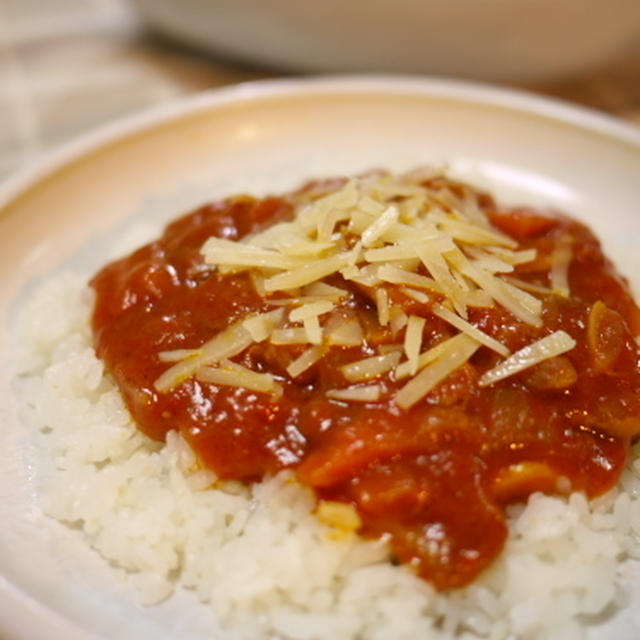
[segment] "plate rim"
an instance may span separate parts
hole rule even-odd
[[[401,96],[415,95],[426,98],[450,98],[464,103],[501,108],[514,112],[533,115],[593,134],[599,134],[640,151],[640,126],[596,109],[555,98],[539,95],[526,90],[457,79],[384,74],[331,75],[295,78],[278,78],[244,82],[187,95],[160,105],[149,107],[115,119],[90,130],[44,152],[0,181],[0,217],[11,203],[69,164],[79,161],[104,147],[138,134],[143,134],[162,124],[172,123],[182,118],[210,110],[262,100],[310,95],[338,95],[347,93],[364,95],[382,93]]]

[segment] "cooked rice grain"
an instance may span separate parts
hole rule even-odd
[[[129,572],[143,602],[150,605],[171,596],[175,589],[194,589],[203,605],[211,606],[227,627],[248,638],[266,637],[290,640],[359,639],[505,638],[538,639],[581,638],[588,620],[621,605],[620,569],[630,556],[640,556],[640,462],[634,461],[622,478],[620,488],[589,504],[582,494],[573,494],[568,501],[535,493],[527,505],[510,508],[510,537],[504,554],[471,587],[441,595],[404,568],[387,563],[385,545],[334,532],[313,516],[315,501],[311,491],[299,485],[288,471],[248,488],[234,482],[216,486],[214,473],[198,469],[193,453],[179,435],[171,433],[164,447],[137,431],[115,387],[92,352],[89,325],[92,296],[78,276],[66,275],[50,280],[26,304],[17,326],[21,351],[21,383],[35,407],[38,423],[57,470],[40,498],[47,515],[78,526],[87,542],[108,561]]]

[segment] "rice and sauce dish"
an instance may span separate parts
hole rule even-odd
[[[490,195],[430,169],[397,175],[378,170],[357,177],[315,180],[290,193],[262,198],[240,195],[206,205],[170,224],[159,239],[108,265],[90,279],[74,275],[52,280],[26,305],[21,321],[26,357],[23,375],[59,468],[43,499],[50,516],[78,526],[101,555],[130,574],[146,603],[168,598],[177,586],[195,590],[200,600],[211,605],[230,632],[246,637],[301,638],[577,638],[625,602],[618,579],[626,559],[638,553],[640,468],[632,447],[640,431],[640,310],[589,228],[560,213],[498,205]],[[35,320],[65,314],[57,323]]]

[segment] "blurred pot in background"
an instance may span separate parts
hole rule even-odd
[[[366,71],[440,74],[488,80],[525,82],[575,75],[606,62],[622,52],[640,32],[640,0],[226,0],[132,0],[152,27],[172,37],[208,51],[267,66],[300,71]]]

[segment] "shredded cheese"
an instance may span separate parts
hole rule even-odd
[[[406,326],[408,319],[407,315],[402,308],[396,305],[392,305],[390,312],[390,327],[394,336],[397,334]]]
[[[291,362],[287,368],[287,372],[293,379],[308,369],[321,359],[323,355],[323,349],[319,346],[312,346],[301,354],[298,358]]]
[[[568,269],[572,256],[570,243],[561,240],[553,253],[548,288],[510,275],[518,265],[536,260],[536,249],[521,249],[515,240],[492,226],[472,190],[461,185],[461,193],[442,186],[431,188],[419,183],[424,172],[397,176],[376,172],[365,177],[295,194],[297,210],[292,220],[279,223],[235,242],[219,238],[208,238],[201,250],[207,268],[217,268],[221,274],[247,271],[255,290],[274,311],[252,314],[227,327],[202,346],[159,352],[158,359],[172,365],[155,381],[156,390],[166,393],[192,376],[202,381],[276,394],[280,386],[271,375],[255,372],[230,360],[255,343],[267,341],[274,345],[308,345],[289,365],[286,373],[293,379],[309,369],[332,348],[366,347],[372,331],[369,319],[361,324],[350,309],[362,293],[375,303],[377,330],[385,329],[393,344],[382,343],[377,354],[340,367],[347,382],[358,383],[390,374],[391,381],[409,379],[395,395],[395,404],[406,410],[415,404],[482,346],[491,349],[505,359],[481,377],[481,384],[486,386],[573,347],[573,339],[559,331],[511,355],[507,347],[468,321],[468,307],[490,307],[498,304],[520,321],[535,327],[542,327],[542,302],[539,297],[552,293],[569,296]],[[387,385],[373,384],[328,390],[327,397],[346,402],[376,402],[389,390]],[[439,317],[459,333],[422,352],[425,327],[432,316]],[[391,296],[388,285],[397,285],[404,295],[409,316],[395,295]]]
[[[352,257],[350,253],[340,253],[340,254],[305,264],[296,269],[279,274],[265,280],[264,285],[265,291],[270,292],[281,290],[288,290],[300,287],[309,284],[334,273],[349,265]]]
[[[280,393],[282,390],[272,375],[267,373],[259,373],[231,361],[225,360],[215,367],[211,366],[202,367],[198,370],[196,377],[199,381],[229,386],[240,387],[258,392],[269,393]]]
[[[510,356],[510,350],[504,345],[476,327],[458,316],[442,305],[437,304],[433,306],[432,310],[434,314],[458,329],[499,354],[505,357]]]
[[[290,327],[283,329],[277,329],[273,331],[270,337],[270,342],[277,345],[296,344],[307,344],[309,341],[307,332],[304,327]]]
[[[444,380],[447,376],[465,363],[481,344],[463,333],[462,337],[454,347],[444,351],[436,360],[422,370],[398,391],[395,397],[395,403],[404,410],[408,409],[419,401],[425,396],[438,384]]]
[[[202,252],[206,262],[210,264],[226,265],[239,269],[246,267],[276,268],[283,269],[294,269],[302,264],[301,259],[283,256],[281,253],[223,239],[213,237],[208,239],[203,247]]]
[[[442,254],[426,246],[419,251],[419,257],[446,296],[451,302],[461,316],[466,318],[467,314],[464,298],[464,291],[453,276]]]
[[[513,285],[519,289],[522,290],[543,295],[548,295],[554,292],[548,287],[528,282],[519,278],[512,276],[506,276],[502,279],[506,282]]]
[[[421,291],[418,291],[414,289],[403,287],[402,290],[403,293],[410,298],[422,304],[428,304],[432,302],[432,298],[427,294]]]
[[[415,375],[418,369],[420,349],[422,344],[423,335],[423,331],[426,323],[426,319],[422,317],[411,315],[408,319],[405,336],[404,345],[404,350],[410,366],[410,374]]]
[[[331,327],[327,326],[326,331],[326,340],[328,345],[337,346],[353,347],[362,345],[364,338],[364,334],[359,322],[356,318],[351,318],[345,321],[335,324]]]
[[[289,320],[292,322],[299,322],[309,318],[320,316],[332,310],[335,305],[329,301],[319,301],[317,302],[307,303],[296,309],[291,311],[289,315]]]
[[[390,310],[388,293],[385,288],[380,288],[376,290],[375,296],[378,316],[378,321],[381,326],[386,326],[389,324],[390,316]]]
[[[418,370],[420,370],[438,358],[443,354],[458,347],[458,345],[465,343],[468,335],[461,333],[445,340],[420,354],[418,361]],[[394,372],[394,376],[396,380],[401,380],[411,375],[411,363],[406,361],[397,366]]]
[[[512,249],[517,248],[517,242],[508,236],[496,230],[493,230],[458,220],[451,216],[438,212],[434,212],[430,218],[439,223],[442,228],[450,232],[453,237],[466,243],[479,244],[489,244]]]
[[[160,392],[167,392],[195,374],[201,367],[230,358],[240,353],[254,342],[249,332],[242,325],[242,320],[234,323],[199,348],[198,354],[178,362],[163,373],[154,383],[155,388]]]
[[[482,307],[487,308],[493,306],[493,300],[484,290],[480,289],[475,289],[466,294],[465,299],[466,305],[469,307]]]
[[[396,260],[403,260],[409,257],[415,257],[419,247],[417,243],[412,244],[414,245],[408,244],[389,245],[385,247],[365,251],[364,258],[371,263],[385,263]]]
[[[270,312],[250,316],[242,322],[242,325],[249,333],[254,342],[260,342],[266,339],[272,334],[276,327],[280,326],[284,317],[284,310],[278,309]]]
[[[307,337],[309,343],[317,345],[322,344],[323,330],[320,325],[318,315],[304,317],[303,324]]]
[[[326,298],[335,303],[344,298],[350,296],[348,291],[325,283],[321,281],[317,281],[305,287],[305,294],[308,296],[313,296]]]
[[[398,210],[395,206],[391,205],[368,227],[361,233],[362,245],[365,247],[370,247],[397,221],[399,214]]]
[[[559,330],[519,350],[492,369],[488,371],[480,378],[479,385],[486,386],[518,373],[547,359],[557,356],[574,348],[577,342],[566,332]]]
[[[325,301],[334,302],[323,296],[297,296],[299,297],[294,297],[271,299],[266,301],[270,306],[286,307],[301,306],[311,303],[322,302],[320,301],[327,302]]]
[[[537,252],[534,248],[523,250],[514,251],[499,247],[492,247],[490,246],[485,249],[496,256],[501,260],[509,264],[516,265],[527,263],[532,261],[537,257]]]
[[[350,387],[342,389],[333,389],[326,392],[327,397],[337,400],[361,402],[375,402],[379,400],[382,391],[380,385],[367,385],[369,386],[354,387]]]
[[[513,264],[503,261],[498,257],[475,247],[467,247],[466,252],[474,258],[476,266],[479,266],[489,272],[494,274],[499,273],[511,273],[515,270]]]
[[[382,355],[374,356],[357,361],[341,367],[341,371],[346,379],[351,382],[357,382],[374,378],[379,376],[394,368],[398,363],[401,357],[401,353],[398,349]]]
[[[177,362],[181,360],[185,360],[197,356],[201,351],[197,349],[178,349],[172,350],[159,352],[158,357],[161,362]]]
[[[507,288],[508,284],[492,274],[485,271],[481,268],[478,268],[463,257],[462,261],[463,265],[462,272],[475,282],[489,295],[498,303],[519,319],[535,327],[539,327],[543,324],[540,316],[535,314],[534,311],[522,305],[520,301],[515,299],[511,290]]]
[[[377,277],[381,280],[395,284],[411,285],[412,287],[440,291],[440,288],[434,279],[418,274],[406,270],[392,265],[383,265],[378,268],[377,273]]]

